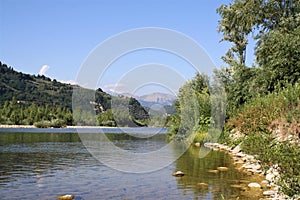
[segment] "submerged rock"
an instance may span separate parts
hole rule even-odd
[[[202,145],[198,142],[197,141],[194,145],[197,147],[200,147]]]
[[[220,171],[218,170],[208,170],[209,173],[218,173]]]
[[[197,186],[208,186],[208,184],[206,183],[197,183]]]
[[[250,183],[249,182],[248,187],[253,188],[261,188],[261,185],[257,183],[253,182],[254,183]]]
[[[220,171],[228,171],[230,169],[226,167],[218,167],[217,169]]]
[[[235,188],[242,189],[244,187],[242,185],[232,184],[234,185],[230,185],[230,187]]]

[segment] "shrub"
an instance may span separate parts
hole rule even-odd
[[[229,119],[226,125],[228,129],[236,129],[240,131],[245,134],[249,134],[253,132],[260,131],[268,131],[268,126],[275,120],[281,117],[287,116],[288,120],[292,120],[294,115],[297,116],[297,111],[292,116],[290,112],[293,110],[297,110],[300,99],[300,84],[295,84],[294,86],[290,85],[286,88],[282,90],[277,93],[272,93],[268,95],[263,97],[259,97],[249,102],[239,109],[238,114],[237,114]]]
[[[276,164],[280,167],[280,174],[281,176],[278,183],[281,187],[282,192],[291,197],[296,197],[294,196],[300,195],[300,162],[299,164],[300,156],[300,149],[298,143],[283,142],[279,142],[275,140],[267,133],[260,132],[258,133],[252,133],[246,136],[241,146],[244,152],[249,153],[247,154],[257,155],[259,160],[262,162],[264,169],[268,169],[271,165]]]

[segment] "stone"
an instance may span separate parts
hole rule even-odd
[[[275,194],[275,191],[271,190],[266,190],[268,191],[264,191],[263,194],[263,195],[267,196],[270,196]]]
[[[236,156],[241,157],[245,157],[245,154],[241,152],[240,152],[236,154]]]
[[[217,169],[220,171],[228,171],[230,169],[226,167],[218,167]]]
[[[243,187],[241,185],[233,184],[234,185],[230,185],[230,187],[235,188],[241,189]]]
[[[64,195],[62,196],[58,196],[56,197],[60,200],[73,200],[74,199],[74,195]]]
[[[248,187],[253,188],[261,188],[261,185],[257,183],[253,182],[251,183],[250,184],[249,182]]]
[[[236,154],[240,152],[241,150],[240,145],[237,145],[232,151],[233,154]]]
[[[267,173],[269,174],[266,174],[266,180],[271,182],[271,180],[272,182],[275,177],[272,173]]]
[[[196,147],[200,147],[202,145],[198,142],[196,142],[195,145]]]
[[[197,183],[197,186],[205,186],[205,187],[209,185],[206,183]]]
[[[220,171],[218,170],[208,170],[209,173],[218,173]]]
[[[172,174],[173,176],[177,177],[181,177],[185,175],[182,171],[177,171],[176,173]]]

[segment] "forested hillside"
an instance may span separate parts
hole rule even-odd
[[[21,124],[30,125],[34,124],[40,127],[47,127],[49,126],[58,127],[66,125],[73,125],[78,123],[81,125],[107,125],[114,126],[118,125],[131,126],[145,125],[149,117],[148,113],[145,110],[135,99],[128,98],[114,97],[102,91],[100,88],[95,91],[68,84],[62,83],[44,76],[45,75],[31,75],[16,71],[12,68],[0,62],[0,124]],[[90,101],[97,115],[97,119],[89,121],[83,118],[92,115],[83,112],[74,122],[72,115],[72,96],[74,88],[86,90],[88,92],[95,94],[95,98],[91,98]],[[118,109],[119,113],[126,112],[123,116],[122,123],[116,123],[113,115],[109,116],[109,120],[103,116],[112,114],[111,109],[111,100],[114,99],[125,103],[129,110],[129,113],[123,110]]]

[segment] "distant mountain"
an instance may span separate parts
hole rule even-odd
[[[170,94],[162,93],[156,92],[158,93],[153,93],[141,96],[135,98],[144,106],[155,104],[166,105],[172,105],[175,100],[176,100],[176,96]]]
[[[150,107],[155,104],[159,104],[163,106],[170,105],[172,105],[175,100],[176,100],[176,96],[169,94],[165,93],[155,92],[156,93],[152,93],[140,96],[131,94],[129,93],[109,93],[114,96],[118,96],[131,97],[136,99],[140,102],[142,106],[149,107]]]

